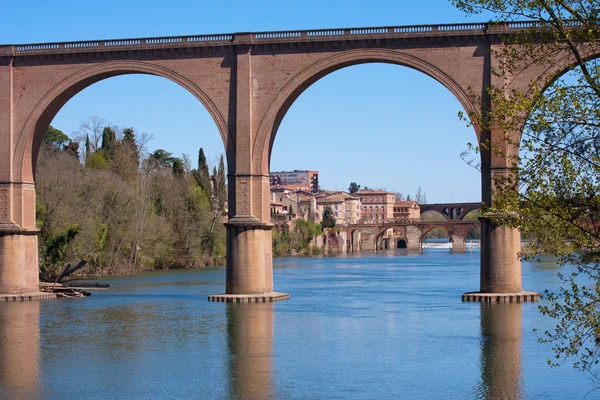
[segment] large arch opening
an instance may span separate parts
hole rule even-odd
[[[254,152],[254,158],[257,165],[262,165],[263,170],[269,171],[274,141],[280,126],[289,109],[296,101],[303,92],[320,80],[338,70],[348,70],[348,67],[357,66],[364,68],[366,64],[387,65],[394,65],[406,67],[419,72],[413,75],[421,83],[423,74],[432,78],[448,90],[459,104],[456,110],[462,109],[468,112],[478,111],[466,91],[444,72],[428,62],[419,59],[411,55],[389,50],[377,49],[363,49],[347,51],[320,61],[295,77],[282,89],[271,105],[260,125]],[[480,133],[476,126],[468,130],[474,130],[478,140]],[[447,91],[440,91],[447,95]],[[436,86],[431,84],[430,88]]]
[[[198,86],[186,78],[166,68],[151,63],[119,61],[103,63],[83,70],[62,81],[43,97],[41,101],[36,105],[24,126],[23,130],[16,145],[14,164],[16,175],[20,177],[23,182],[33,182],[35,174],[35,162],[47,128],[58,113],[68,101],[80,92],[94,84],[108,79],[125,75],[139,74],[155,76],[165,78],[174,82],[198,99],[214,120],[226,149],[229,143],[226,122],[214,103]],[[31,154],[31,159],[27,156]]]
[[[339,212],[336,216],[338,224],[368,223],[379,224],[389,221],[419,221],[419,214],[411,214],[410,203],[395,208],[396,200],[414,200],[420,192],[424,201],[446,203],[453,201],[478,202],[481,196],[479,172],[466,165],[460,156],[469,143],[476,140],[473,129],[464,125],[456,115],[466,102],[460,89],[441,72],[422,65],[413,60],[408,61],[395,58],[399,55],[378,55],[352,59],[352,53],[345,62],[328,61],[328,65],[297,82],[294,91],[287,87],[281,92],[287,94],[286,99],[277,99],[271,104],[271,113],[277,117],[271,132],[260,131],[255,151],[260,151],[261,136],[267,149],[269,171],[272,176],[282,172],[317,171],[320,189],[326,193],[349,192],[351,182],[359,183],[361,189],[373,189],[391,193],[390,200],[384,194],[362,199],[359,212],[344,220]],[[388,243],[377,236],[372,248],[379,249],[386,247],[397,248],[399,242],[394,238]],[[317,213],[320,218],[322,213],[317,197]],[[262,130],[268,125],[265,118],[261,123]],[[443,165],[444,168],[432,169],[431,165]],[[405,216],[395,215],[406,210]],[[373,216],[367,222],[363,216]],[[430,113],[440,114],[432,119]],[[255,161],[261,159],[255,152]],[[400,246],[406,246],[409,239]]]
[[[22,154],[30,150],[34,157],[30,168],[24,156],[21,172],[25,179],[35,179],[38,205],[36,214],[37,224],[41,231],[39,239],[40,269],[50,274],[68,263],[73,265],[82,260],[87,261],[86,274],[133,273],[143,270],[214,265],[223,265],[225,256],[225,234],[222,222],[226,212],[226,169],[227,164],[223,144],[227,144],[224,121],[200,89],[178,76],[145,65],[127,70],[116,68],[106,72],[90,71],[88,77],[76,77],[57,88],[39,104],[26,127],[31,127],[37,114],[34,133],[27,143],[20,143]],[[203,148],[204,160],[199,157],[199,149]]]

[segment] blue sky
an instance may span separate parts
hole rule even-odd
[[[370,187],[413,194],[420,185],[426,192],[429,202],[477,201],[481,198],[479,173],[462,161],[460,155],[468,143],[476,141],[474,131],[456,117],[462,107],[448,90],[428,76],[405,67],[381,64],[370,64],[345,68],[325,77],[306,90],[292,106],[281,124],[274,146],[271,170],[296,169],[317,169],[322,188],[346,190],[351,180]],[[49,1],[26,1],[3,4],[3,22],[0,26],[0,43],[7,44],[117,38],[300,29],[449,23],[469,21],[486,21],[489,17],[468,18],[445,0],[401,1],[312,1],[292,2],[230,1],[226,2],[186,1],[119,1],[87,2],[56,0]],[[92,85],[71,99],[56,116],[52,125],[70,134],[76,132],[81,122],[92,116],[103,117],[113,125],[130,126],[154,136],[148,150],[162,148],[177,155],[186,153],[195,161],[198,148],[203,146],[212,162],[224,151],[214,122],[201,104],[185,90],[164,78],[134,75],[112,78]]]

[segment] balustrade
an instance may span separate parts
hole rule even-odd
[[[286,42],[298,40],[320,40],[328,38],[377,37],[389,37],[400,36],[425,34],[429,36],[438,32],[445,34],[453,32],[464,32],[471,31],[479,33],[487,29],[488,24],[480,23],[470,24],[419,25],[409,26],[373,27],[338,29],[330,29],[295,31],[279,31],[250,33],[251,39],[256,42],[267,41],[271,42],[281,40]],[[127,49],[145,48],[149,46],[160,46],[193,44],[198,45],[217,45],[232,42],[237,34],[217,34],[213,35],[202,35],[169,37],[121,39],[98,41],[86,41],[59,43],[50,43],[28,44],[14,46],[11,52],[16,53],[59,53],[63,51],[73,51],[106,47],[110,48]],[[501,25],[509,29],[525,29],[540,26],[538,22],[532,21],[525,21],[521,22],[511,22]]]

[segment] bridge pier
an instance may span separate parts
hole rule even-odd
[[[522,268],[519,256],[521,248],[521,236],[519,230],[506,226],[499,226],[495,224],[487,218],[482,218],[482,240],[481,254],[480,285],[480,291],[488,293],[514,293],[522,291]]]
[[[2,183],[0,187],[0,299],[12,294],[28,294],[35,295],[39,293],[38,239],[38,230],[35,224],[35,187],[31,184]]]
[[[497,224],[494,221],[505,217],[489,213],[479,217],[481,228],[480,279],[480,291],[462,294],[463,301],[505,302],[538,301],[539,293],[522,291],[522,269],[520,257],[521,245],[521,235],[519,230],[506,225]],[[514,158],[509,156],[518,154],[518,135],[496,130],[482,132],[482,139],[491,141],[492,145],[482,151],[481,155],[482,163],[482,199],[485,204],[492,205],[494,196],[500,185],[506,182],[515,182],[516,178],[511,168]],[[492,152],[489,147],[494,147],[502,152]],[[512,137],[511,141],[505,140],[507,136]]]
[[[480,291],[464,293],[462,297],[463,301],[494,302],[519,302],[538,301],[539,293],[534,292],[522,291],[522,269],[519,254],[521,249],[520,232],[516,229],[506,226],[499,226],[486,217],[481,217],[482,227],[480,273]]]
[[[414,226],[406,226],[406,237],[407,251],[414,252],[419,252],[422,250],[421,241],[421,230]]]
[[[452,246],[452,252],[466,252],[467,248],[466,247],[466,237],[464,237],[457,235],[453,235]]]

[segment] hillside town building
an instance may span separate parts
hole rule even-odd
[[[297,190],[302,190],[317,193],[319,189],[318,171],[302,170],[295,170],[293,171],[284,171],[270,172],[270,183],[271,187],[276,186],[283,186]]]
[[[394,218],[394,214],[395,194],[391,192],[380,190],[364,190],[356,193],[355,195],[361,199],[362,215],[361,219],[365,222],[379,222],[393,220]]]
[[[419,204],[415,201],[396,201],[393,208],[393,219],[396,221],[409,221],[420,220],[420,208]]]
[[[287,215],[290,219],[301,218],[317,223],[322,222],[323,214],[326,208],[330,207],[336,219],[336,226],[343,226],[360,223],[380,223],[394,221],[416,221],[421,219],[420,205],[415,201],[396,201],[394,193],[381,190],[364,190],[352,195],[342,191],[320,191],[316,193],[306,190],[297,190],[292,186],[275,185],[271,187],[271,215]]]
[[[323,217],[323,213],[327,207],[331,208],[336,219],[336,226],[359,223],[361,217],[360,198],[343,192],[325,192],[317,196],[316,203],[317,209],[315,221],[321,222]]]

